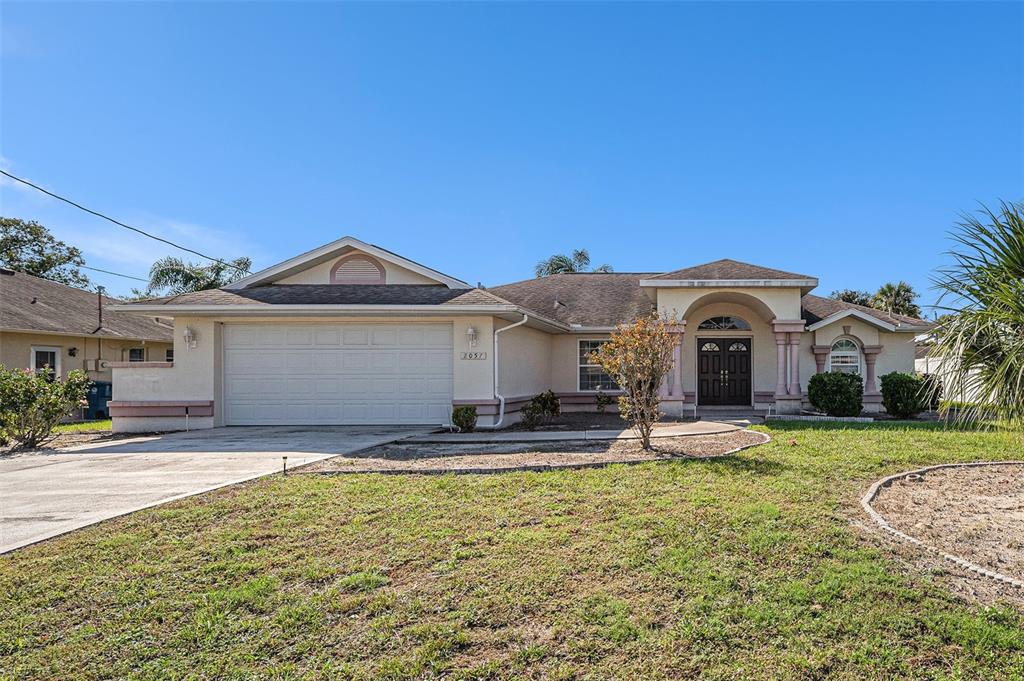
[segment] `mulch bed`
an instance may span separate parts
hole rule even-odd
[[[535,431],[540,432],[549,431],[553,432],[575,430],[612,430],[629,428],[629,424],[619,416],[617,412],[612,411],[603,413],[589,412],[563,412],[549,423],[537,427]],[[679,424],[687,421],[664,416],[659,422],[655,424],[655,428]],[[521,423],[516,423],[504,430],[517,431],[524,431],[529,430]]]
[[[891,526],[931,546],[987,569],[1018,579],[1024,579],[1024,464],[1006,464],[974,467],[943,468],[925,472],[919,481],[900,479],[881,489],[872,506]],[[1023,596],[1017,588],[974,575],[955,589],[968,596],[986,601],[1006,596],[1018,601]]]
[[[497,472],[509,470],[531,470],[564,467],[588,467],[619,463],[636,463],[677,458],[703,458],[719,456],[735,450],[765,442],[767,437],[754,431],[739,430],[718,435],[659,438],[652,441],[656,451],[644,452],[637,440],[571,441],[544,443],[445,444],[441,443],[394,443],[317,462],[301,469],[303,473],[346,473],[369,472],[399,473]]]

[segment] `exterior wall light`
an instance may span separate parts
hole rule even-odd
[[[471,326],[466,329],[466,336],[469,347],[476,347],[478,342],[478,332],[476,328]]]
[[[186,327],[183,337],[185,344],[188,349],[194,349],[197,345],[197,335],[195,331],[190,327]]]

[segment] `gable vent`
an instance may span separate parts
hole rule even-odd
[[[377,260],[365,255],[351,255],[339,259],[331,269],[330,278],[330,284],[385,284],[385,270]]]

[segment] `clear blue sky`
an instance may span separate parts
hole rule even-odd
[[[873,289],[886,280],[905,278],[932,300],[928,278],[949,244],[944,236],[960,212],[997,199],[1024,199],[1024,3],[838,2],[627,4],[2,3],[1,151],[3,168],[134,224],[224,258],[250,254],[260,268],[348,234],[376,243],[468,281],[492,285],[529,277],[537,259],[580,246],[621,271],[663,271],[726,257],[817,275],[823,295],[838,287]],[[2,214],[40,221],[85,251],[90,265],[142,276],[166,248],[6,183],[0,187]],[[127,292],[129,281],[96,275],[112,292]]]

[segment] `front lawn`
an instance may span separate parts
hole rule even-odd
[[[1024,675],[1024,617],[1011,605],[986,606],[960,600],[945,589],[938,573],[909,567],[850,524],[858,498],[871,481],[885,474],[934,462],[1021,458],[1019,435],[944,431],[939,426],[795,424],[767,427],[775,441],[720,460],[688,460],[601,469],[487,476],[279,476],[141,512],[0,558],[0,678],[250,678],[254,676],[350,678],[680,678],[699,674],[711,678],[1018,678]]]
[[[84,421],[59,424],[54,428],[55,432],[60,433],[102,432],[110,432],[112,428],[112,419],[106,419],[104,420]]]

